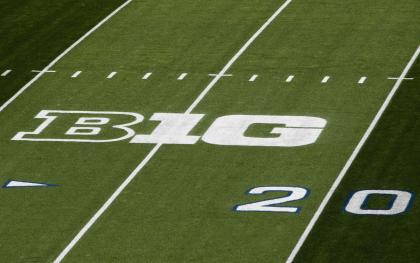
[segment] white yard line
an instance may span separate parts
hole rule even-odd
[[[326,76],[322,79],[321,83],[327,83],[329,81],[330,77],[331,76]]]
[[[114,71],[115,72],[112,72],[105,78],[110,79],[111,79],[118,73]]]
[[[38,73],[42,72],[45,73],[56,73],[56,71],[54,70],[48,70],[42,69],[44,70],[31,70],[31,72]]]
[[[76,78],[83,72],[81,71],[77,71],[73,74],[72,74],[71,78]]]
[[[12,70],[8,69],[9,70],[5,70],[1,75],[3,77],[7,76]]]
[[[364,84],[367,79],[367,78],[368,77],[364,76],[360,78],[358,82],[358,84]]]
[[[259,36],[277,17],[293,0],[288,0],[282,4],[279,9],[277,9],[275,13],[267,20],[241,48],[231,59],[219,73],[208,85],[203,91],[190,106],[185,113],[187,114],[191,112],[213,87],[226,73],[236,61],[248,48]]]
[[[396,80],[400,79],[400,77],[388,77],[389,80]],[[403,78],[403,80],[414,80],[414,78]]]
[[[420,53],[420,46],[419,46],[404,69],[401,75],[398,79],[371,123],[349,158],[324,198],[314,215],[301,236],[288,258],[286,263],[291,263],[294,259],[304,243],[313,228],[326,206],[347,172],[350,167],[379,121],[388,106],[401,84],[405,79],[410,69],[413,65],[418,57]]]
[[[249,80],[249,82],[254,82],[258,77],[258,75],[254,74],[256,75],[252,75]]]
[[[88,37],[105,23],[116,14],[133,1],[132,0],[128,0],[116,9],[86,33],[70,46],[68,48],[52,61],[41,71],[32,79],[26,84],[13,96],[2,105],[0,107],[0,113],[17,98],[27,89],[47,72],[59,61],[73,49]]]
[[[285,81],[289,83],[292,82],[295,76],[293,75],[291,75],[287,77],[289,78],[285,79],[287,80]]]
[[[142,77],[143,80],[147,80],[152,74],[151,72],[147,73]]]
[[[221,77],[229,77],[233,76],[233,74],[225,74]],[[218,76],[218,74],[208,74],[208,76],[214,77]]]
[[[54,261],[54,263],[60,263],[71,250],[102,215],[110,206],[143,168],[152,158],[163,144],[156,144],[148,154],[124,181],[93,216],[83,227],[59,255]],[[229,61],[220,72],[219,72],[199,95],[185,112],[185,114],[190,114],[206,95],[225,74],[230,68],[258,37],[275,19],[293,0],[286,0],[276,11],[258,30],[240,49]]]
[[[187,73],[184,73],[180,74],[178,78],[177,79],[177,80],[181,80],[185,79],[185,77],[189,74]]]

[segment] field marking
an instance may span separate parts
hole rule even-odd
[[[77,46],[84,40],[99,28],[111,18],[129,4],[133,0],[128,0],[120,6],[111,13],[76,41],[52,61],[32,79],[26,84],[13,96],[2,105],[0,107],[0,113],[17,98],[27,89],[35,82],[39,79],[55,65],[59,61],[73,49]]]
[[[402,77],[389,77],[386,79],[393,80],[397,80],[401,78]],[[414,78],[405,78],[407,77],[403,78],[403,80],[414,80]]]
[[[252,75],[251,78],[250,77],[248,81],[253,82],[258,78],[258,75]]]
[[[371,123],[349,158],[336,179],[329,190],[309,223],[289,256],[286,263],[292,263],[320,216],[334,193],[340,184],[345,175],[370,135],[374,129],[397,91],[404,79],[405,80],[408,73],[418,57],[420,53],[420,45],[415,52],[394,85],[390,92]]]
[[[258,77],[259,76],[255,74],[254,76],[253,74],[249,80],[249,82],[254,82]]]
[[[287,84],[288,83],[292,82],[295,76],[293,75],[292,75],[288,76],[288,78],[286,80]]]
[[[178,78],[177,79],[177,80],[181,80],[185,79],[185,77],[189,74],[187,73],[184,73],[180,74]]]
[[[54,73],[57,71],[53,70],[47,70],[43,69],[45,70],[31,70],[31,72],[38,73],[42,72],[47,73]]]
[[[276,18],[293,0],[286,0],[276,11],[254,34],[236,54],[231,59],[225,66],[218,74],[208,85],[200,95],[196,99],[187,110],[185,113],[188,114],[192,112],[192,111],[213,87],[226,73],[236,61],[260,35]]]
[[[81,71],[78,71],[74,72],[74,74],[72,74],[71,78],[76,78],[83,72]]]
[[[5,70],[1,75],[3,77],[7,76],[11,71],[12,73],[12,70],[8,69],[9,70]]]
[[[322,79],[321,83],[323,83],[323,84],[328,82],[330,78],[330,76],[326,76]]]
[[[221,77],[231,77],[234,75],[232,74],[225,74],[221,75]],[[219,74],[208,74],[208,76],[215,77],[219,76]]]
[[[60,263],[71,250],[102,215],[137,175],[152,158],[163,144],[160,143],[155,145],[147,155],[114,192],[93,216],[80,230],[54,261],[54,263]],[[185,114],[190,114],[198,104],[223,76],[238,59],[258,37],[275,19],[293,0],[286,0],[276,11],[240,49],[228,62],[220,72],[219,72],[199,95],[185,112]]]
[[[114,71],[115,72],[112,72],[105,78],[110,79],[111,79],[118,73]]]
[[[367,78],[368,77],[364,76],[360,78],[358,82],[358,84],[364,84],[367,79]]]
[[[153,73],[149,72],[145,74],[142,78],[143,80],[147,80],[152,74]]]

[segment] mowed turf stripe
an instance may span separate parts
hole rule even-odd
[[[124,10],[124,15],[118,15],[71,52],[54,66],[55,74],[47,74],[28,89],[5,110],[0,115],[0,143],[2,164],[0,168],[0,179],[5,180],[12,178],[55,183],[61,185],[52,191],[39,191],[27,189],[23,191],[0,191],[3,207],[1,231],[3,240],[7,240],[0,249],[2,256],[10,261],[24,260],[53,261],[56,256],[83,225],[102,204],[138,163],[150,150],[152,145],[132,145],[129,141],[99,144],[71,143],[40,143],[11,141],[15,132],[34,129],[40,122],[33,117],[43,109],[76,110],[125,111],[141,113],[147,119],[153,112],[183,112],[200,93],[209,80],[208,73],[217,72],[232,55],[279,6],[278,1],[265,2],[256,9],[255,4],[238,6],[237,0],[219,1],[192,0],[179,2],[166,1],[135,1]],[[146,134],[154,127],[154,122],[146,121],[135,128]],[[174,77],[181,72],[189,72],[188,81],[179,81]],[[105,79],[106,75],[115,70],[119,74],[112,81]],[[84,71],[76,80],[69,77],[77,70]],[[154,73],[147,81],[140,79],[147,72]],[[61,132],[53,131],[54,136],[61,136]],[[58,130],[71,123],[57,126]],[[126,253],[131,254],[132,250],[127,248]],[[111,260],[115,257],[106,255]]]
[[[75,2],[69,0],[49,2],[24,0],[12,1],[1,0],[2,14],[0,18],[0,34],[2,37],[0,44],[0,71],[7,69],[13,70],[13,74],[9,74],[6,78],[0,78],[0,106],[8,100],[29,81],[36,75],[30,70],[41,70],[59,54],[107,15],[124,2],[123,0],[99,1],[94,1],[84,0]]]
[[[377,113],[366,131],[337,177],[330,189],[327,193],[316,212],[303,233],[295,247],[292,251],[287,261],[289,263],[293,262],[294,259],[297,254],[314,226],[336,190],[359,153],[366,142],[387,108],[389,104],[398,90],[400,86],[403,82],[412,67],[416,61],[420,53],[420,45],[416,50],[403,70],[399,78],[397,79],[395,84]]]
[[[345,3],[329,0],[304,2],[295,2],[278,18],[229,71],[234,77],[223,78],[193,112],[207,114],[193,135],[202,135],[216,118],[229,114],[313,116],[326,118],[329,122],[318,141],[313,145],[295,148],[220,146],[199,142],[194,145],[168,145],[161,148],[139,177],[130,184],[66,259],[70,262],[93,261],[99,257],[131,262],[137,259],[152,262],[279,262],[285,261],[333,182],[394,84],[386,77],[400,74],[401,68],[412,54],[413,36],[418,30],[414,18],[413,0],[405,4],[411,8],[395,10],[395,4],[384,1],[377,3],[354,0]],[[246,195],[248,189],[259,186],[301,186],[311,189],[310,197],[288,204],[302,208],[298,214],[286,213],[232,212],[235,205],[278,197],[277,193],[262,196]],[[263,126],[248,131],[252,135],[267,137],[272,127]],[[369,76],[369,83],[362,90],[355,80],[364,75]],[[250,2],[241,6],[258,10],[270,2],[257,6]],[[283,84],[284,79],[293,72],[297,76],[291,83]],[[328,73],[334,80],[322,85],[319,81]],[[253,83],[248,82],[249,76],[257,73],[263,76]],[[177,68],[172,76],[186,71]],[[161,75],[153,73],[153,80],[159,79]],[[401,23],[411,25],[401,29]],[[159,112],[168,107],[160,105]],[[237,41],[223,41],[231,45]],[[388,19],[386,25],[378,22]],[[192,100],[184,100],[185,106]],[[385,36],[384,42],[377,42]],[[149,89],[157,89],[152,84]]]
[[[159,143],[154,146],[148,154],[133,171],[115,191],[94,215],[83,227],[71,241],[58,256],[54,261],[56,263],[60,263],[86,233],[112,204],[130,183],[141,171],[164,144]],[[205,97],[223,76],[241,56],[264,31],[281,13],[293,0],[287,0],[279,7],[251,37],[234,55],[213,79],[204,89],[188,108],[185,112],[185,114],[190,114],[195,108]]]
[[[134,261],[138,259],[153,262],[270,262],[285,261],[325,194],[366,129],[394,83],[385,79],[389,75],[398,74],[413,50],[406,50],[413,44],[405,34],[400,34],[394,38],[388,38],[376,50],[377,39],[368,37],[376,32],[386,35],[402,30],[398,22],[391,21],[378,31],[379,21],[388,16],[391,4],[372,15],[372,10],[377,10],[377,5],[373,3],[367,7],[365,2],[353,1],[344,4],[334,1],[317,1],[303,4],[295,2],[254,44],[228,72],[236,76],[219,82],[217,86],[193,112],[206,113],[206,121],[198,131],[192,134],[201,135],[215,118],[228,114],[303,115],[326,117],[330,122],[317,143],[307,147],[292,148],[228,147],[209,145],[202,142],[195,145],[169,145],[162,148],[143,170],[141,176],[132,182],[66,259],[70,262],[93,261],[97,258],[110,258],[122,261]],[[232,210],[233,205],[260,200],[257,196],[245,196],[246,190],[256,186],[268,186],[272,185],[303,186],[312,189],[310,197],[292,204],[302,207],[300,214],[262,213],[237,213]],[[262,77],[250,85],[247,80],[251,74],[278,76],[282,72],[293,73],[292,67],[307,65],[293,82],[288,84],[290,89]],[[365,65],[363,69],[369,68],[370,86],[362,91],[354,80],[362,75],[357,70],[367,57],[375,60],[382,67],[375,67],[370,64]],[[335,80],[321,86],[320,79],[327,74],[333,76]],[[257,130],[252,133],[267,137],[268,127]],[[395,38],[404,43],[395,50],[394,45]],[[176,69],[173,76],[177,76],[182,69]],[[161,76],[154,73],[153,81]],[[306,23],[313,19],[318,23]],[[332,55],[330,47],[336,48]],[[239,74],[246,77],[236,79]],[[399,18],[399,11],[393,14]],[[360,33],[356,28],[363,28]]]
[[[69,262],[229,262],[276,262],[285,260],[330,186],[386,96],[392,84],[386,77],[397,75],[411,52],[412,40],[406,33],[418,32],[417,24],[408,17],[416,12],[412,7],[399,13],[392,2],[384,1],[380,9],[376,3],[354,0],[343,3],[330,0],[303,2],[296,1],[278,18],[229,71],[234,77],[223,78],[193,112],[207,114],[193,135],[201,135],[217,117],[230,114],[291,115],[317,116],[328,119],[328,125],[317,143],[306,147],[291,148],[271,147],[236,147],[212,145],[200,141],[195,145],[164,145],[143,170],[141,176],[130,184],[65,260]],[[138,162],[150,152],[151,145],[135,145],[125,141],[107,144],[44,143],[9,141],[17,132],[33,130],[41,121],[33,118],[42,109],[122,111],[143,113],[146,121],[137,127],[140,133],[148,134],[155,127],[147,118],[156,112],[182,112],[200,93],[209,80],[206,74],[217,72],[235,51],[280,4],[276,1],[249,2],[239,5],[236,0],[200,1],[136,1],[80,46],[54,67],[56,74],[47,74],[0,115],[3,125],[0,131],[0,177],[17,177],[61,184],[52,191],[0,191],[2,203],[1,230],[4,241],[0,253],[10,261],[51,261],[109,196]],[[308,198],[291,204],[302,208],[299,214],[266,213],[238,213],[231,210],[235,205],[256,201],[258,197],[244,195],[247,189],[266,185],[303,186],[312,190]],[[61,136],[74,122],[64,120],[51,133],[42,135]],[[362,75],[370,76],[368,84],[361,90],[354,81]],[[250,130],[251,135],[268,136],[270,126]],[[281,74],[296,74],[296,79],[284,86]],[[176,81],[179,72],[189,72],[188,81]],[[83,75],[75,81],[68,78],[76,70],[83,70]],[[334,80],[320,86],[320,79],[327,74]],[[118,76],[111,81],[104,78],[112,71],[118,71]],[[251,84],[247,81],[252,74],[260,74],[260,78]],[[412,21],[414,26],[408,31],[400,22]],[[148,71],[154,75],[146,81],[140,79]],[[415,0],[405,2],[411,7]]]
[[[93,27],[73,43],[60,54],[46,66],[46,67],[39,71],[31,71],[34,72],[38,72],[34,78],[33,78],[21,88],[10,98],[6,101],[0,107],[0,113],[11,103],[23,93],[27,89],[35,82],[42,77],[45,73],[52,72],[51,68],[66,55],[78,45],[93,33],[122,9],[129,4],[133,0],[128,0],[121,5],[109,14]]]
[[[339,263],[360,262],[420,262],[420,251],[418,250],[420,226],[420,211],[417,198],[420,191],[419,178],[420,164],[418,160],[420,153],[420,146],[419,142],[420,126],[418,121],[420,117],[420,94],[418,90],[420,83],[420,62],[418,58],[407,77],[414,79],[404,81],[376,127],[340,185],[337,189],[297,256],[294,262],[335,262]],[[376,215],[358,215],[345,212],[344,208],[352,193],[361,190],[400,190],[413,192],[415,196],[412,205],[408,211],[402,214],[392,216]],[[368,209],[384,209],[384,202],[372,200]]]

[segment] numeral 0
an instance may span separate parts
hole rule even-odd
[[[399,214],[405,212],[408,208],[412,198],[412,193],[406,191],[394,190],[363,190],[356,192],[352,195],[345,208],[346,211],[353,214],[366,215],[394,215]],[[390,195],[395,197],[389,205],[388,209],[364,209],[363,205],[367,203],[369,196],[373,195]]]

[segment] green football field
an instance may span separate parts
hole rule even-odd
[[[420,1],[360,0],[255,0],[251,1],[217,0],[152,1],[148,0],[82,0],[78,1],[0,0],[0,187],[0,262],[178,262],[300,262],[390,262],[420,262],[420,209],[416,195],[420,190]]]

